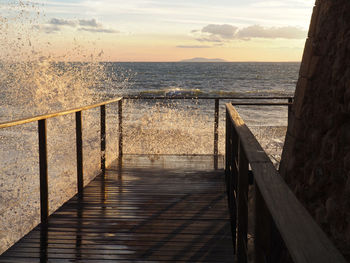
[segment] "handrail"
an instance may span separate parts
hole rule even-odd
[[[150,97],[152,96],[123,96],[125,97],[120,97],[106,101],[86,106],[75,108],[70,109],[57,112],[20,119],[0,123],[0,129],[28,123],[45,119],[61,116],[98,107],[104,105],[119,101],[123,99],[148,100],[165,100],[190,99],[219,100],[235,99],[238,100],[279,100],[294,99],[290,96],[272,97],[256,97],[258,96],[250,97],[224,96],[215,97],[215,96],[160,96]],[[291,102],[287,103],[256,103],[248,102],[244,103],[236,102],[233,104],[236,105],[259,106],[257,105],[266,106],[284,106],[293,104]]]
[[[47,223],[49,207],[48,198],[48,177],[47,144],[46,119],[65,115],[75,113],[76,127],[77,180],[78,196],[82,198],[83,190],[83,157],[82,111],[88,110],[93,108],[100,107],[101,143],[101,170],[104,175],[105,169],[106,129],[106,110],[105,105],[112,103],[118,102],[118,132],[119,136],[118,157],[121,158],[123,154],[123,127],[122,107],[124,99],[153,99],[166,99],[170,100],[175,99],[209,99],[215,101],[214,116],[214,166],[217,167],[218,163],[218,137],[219,115],[219,100],[224,99],[249,100],[259,100],[263,99],[268,100],[283,100],[288,99],[288,103],[281,103],[277,102],[273,103],[261,102],[262,103],[242,102],[234,102],[238,105],[261,105],[274,106],[278,105],[282,106],[286,105],[290,109],[293,98],[288,96],[280,97],[236,97],[232,96],[222,97],[206,97],[184,96],[150,97],[128,96],[124,97],[120,97],[94,104],[47,114],[0,123],[0,129],[7,128],[36,121],[38,122],[39,156],[40,178],[40,200],[41,222],[43,226]]]
[[[122,97],[118,97],[118,98],[90,105],[71,109],[61,111],[53,113],[42,115],[21,119],[0,123],[0,129],[2,128],[6,128],[14,126],[28,123],[41,120],[55,117],[69,114],[94,108],[104,105],[119,101],[123,99]]]
[[[222,99],[229,100],[235,100],[233,99],[242,100],[251,100],[249,99],[256,100],[278,100],[278,99],[282,100],[293,99],[293,96],[192,96],[194,95],[188,96],[150,96],[134,95],[131,95],[127,96],[123,96],[124,99],[137,99],[154,100],[171,99],[169,100],[186,99],[205,99],[210,100],[215,99],[224,100]]]
[[[242,106],[288,106],[288,119],[289,117],[294,98],[291,96],[192,96],[146,96],[130,95],[128,96],[124,96],[123,99],[138,100],[214,100],[214,147],[213,151],[214,155],[214,167],[217,168],[218,166],[218,158],[219,152],[218,148],[219,136],[219,106],[220,100],[236,100],[243,101],[245,100],[249,102],[232,102],[233,105]],[[287,103],[283,102],[251,102],[251,100],[287,100]]]
[[[76,125],[76,144],[77,166],[77,181],[78,197],[81,198],[83,193],[83,187],[84,183],[83,176],[83,156],[82,115],[82,111],[88,110],[94,108],[100,107],[100,120],[101,130],[100,134],[101,146],[101,171],[103,175],[105,172],[105,164],[106,160],[105,156],[106,142],[106,105],[113,103],[118,102],[119,136],[119,157],[123,155],[122,148],[122,97],[117,98],[94,104],[57,112],[48,114],[35,116],[33,117],[0,123],[0,128],[6,128],[37,121],[38,125],[39,153],[40,183],[40,204],[41,226],[45,227],[47,225],[49,213],[48,190],[48,171],[47,148],[47,141],[46,120],[55,117],[75,113]]]
[[[255,216],[255,262],[274,262],[270,260],[276,252],[274,246],[277,242],[280,246],[281,238],[294,262],[299,263],[313,262],[322,263],[336,262],[341,263],[346,262],[344,258],[316,223],[311,216],[297,199],[274,167],[269,158],[231,103],[226,105],[226,179],[232,227],[237,226],[237,243],[235,242],[238,262],[247,262],[247,236],[249,175],[251,171],[254,177],[256,205]],[[234,228],[233,237],[236,241],[236,233]]]

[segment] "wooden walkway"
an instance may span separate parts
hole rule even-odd
[[[223,169],[213,170],[213,156],[161,156],[153,159],[145,156],[125,156],[121,167],[107,170],[105,177],[99,176],[84,189],[83,199],[79,200],[76,196],[66,203],[50,217],[47,228],[38,226],[1,256],[0,262],[106,262],[233,262],[233,249]],[[220,159],[219,168],[223,165]]]

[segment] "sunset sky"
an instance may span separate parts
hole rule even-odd
[[[94,0],[80,0],[36,1],[41,13],[40,18],[32,27],[37,33],[41,42],[50,42],[45,48],[54,54],[72,53],[72,47],[76,45],[82,45],[83,49],[97,54],[101,53],[101,60],[118,61],[177,61],[195,57],[220,58],[229,61],[300,61],[311,16],[312,8],[314,4],[314,0],[286,0],[282,1],[256,0],[180,0],[173,1],[165,0]],[[5,0],[0,0],[0,9],[2,17],[8,11],[6,7],[9,1]],[[78,60],[80,55],[73,52],[72,56],[76,55]]]

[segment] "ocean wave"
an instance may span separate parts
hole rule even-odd
[[[148,90],[140,91],[137,95],[144,96],[190,96],[197,96],[205,94],[203,92],[203,91],[197,88],[191,89],[182,88],[178,87],[170,87],[168,88],[156,90]]]
[[[222,97],[247,96],[293,96],[293,93],[279,90],[271,90],[267,91],[261,90],[248,90],[238,89],[234,91],[217,90],[213,90],[209,91],[197,88],[183,88],[175,87],[177,88],[169,87],[171,88],[159,89],[142,90],[134,93],[140,97],[145,96],[166,96],[170,97],[183,96],[188,96],[203,97],[207,96],[214,97]]]

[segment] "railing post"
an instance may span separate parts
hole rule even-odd
[[[82,199],[83,193],[83,152],[82,133],[82,113],[83,112],[80,111],[76,112],[76,143],[77,163],[77,179],[78,197]]]
[[[228,113],[226,109],[226,117],[225,124],[226,122],[225,133],[225,174],[227,175],[231,174],[230,173],[231,158],[232,154],[230,150],[231,148],[231,137],[232,135],[230,127],[230,118]]]
[[[219,118],[219,99],[215,99],[215,105],[214,122],[214,168],[217,169],[218,167],[218,136]]]
[[[46,123],[46,119],[43,119],[38,121],[38,126],[39,148],[39,155],[40,177],[40,202],[41,220],[41,224],[45,226],[48,222],[49,209],[48,198],[48,176],[47,153],[47,144]]]
[[[233,246],[234,250],[234,254],[236,254],[236,204],[235,195],[234,176],[234,172],[233,170],[235,167],[233,156],[233,144],[235,140],[233,138],[233,125],[230,118],[228,111],[226,109],[226,129],[225,162],[226,166],[225,168],[225,172],[226,188],[228,200],[228,205],[230,214],[231,230]]]
[[[260,263],[264,263],[268,262],[267,257],[270,253],[271,249],[271,228],[272,220],[270,214],[263,198],[261,194],[260,190],[256,184],[255,186],[255,237],[254,241],[255,251],[255,262]]]
[[[248,165],[248,161],[241,142],[240,141],[238,148],[238,174],[237,199],[238,203],[237,210],[237,214],[238,218],[237,223],[237,258],[238,262],[243,263],[247,262],[247,244],[248,222],[248,191],[249,183],[248,172],[249,168]]]
[[[101,105],[100,108],[100,125],[101,129],[100,133],[101,145],[101,170],[103,175],[105,175],[105,171],[106,165],[105,166],[106,160],[106,107],[105,105]]]
[[[292,105],[290,105],[292,104],[288,105],[288,123],[287,123],[289,127],[290,122],[289,124],[290,120],[292,111]],[[288,98],[288,103],[293,103],[293,98]]]
[[[122,109],[123,104],[123,100],[119,100],[118,103],[118,112],[119,128],[118,126],[119,132],[119,160],[123,155],[123,125],[123,117],[122,112],[123,114],[123,107]]]

